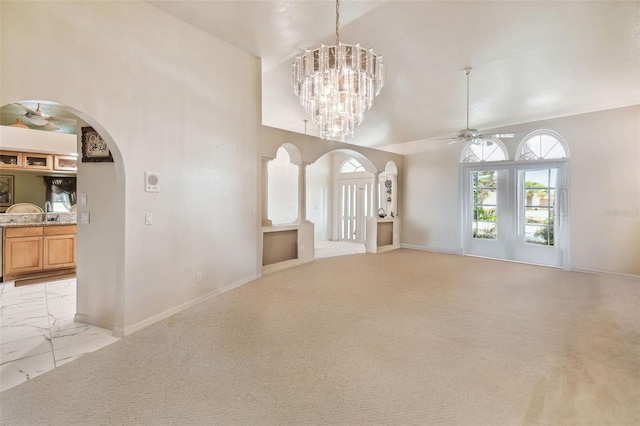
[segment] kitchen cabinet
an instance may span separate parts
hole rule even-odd
[[[4,267],[3,276],[5,280],[45,276],[49,274],[55,274],[61,272],[74,272],[76,265],[77,242],[76,233],[76,225],[54,225],[52,226],[37,226],[11,227],[5,228],[4,237]]]
[[[9,169],[22,168],[22,153],[9,151],[0,151],[0,168]]]
[[[8,151],[0,151],[0,169],[14,169],[25,170],[44,171],[69,172],[73,173],[77,172],[77,157],[72,155],[51,154]]]
[[[54,155],[54,167],[53,165],[54,170],[69,171],[77,171],[77,157],[73,156]]]
[[[76,264],[76,225],[67,225],[65,226],[52,226],[44,227],[43,250],[43,269],[47,270],[61,268],[75,268]]]
[[[53,159],[52,155],[44,154],[23,153],[23,169],[42,170],[51,170],[53,163]]]
[[[41,271],[43,266],[43,236],[42,238],[43,227],[23,227],[19,228],[8,228],[5,230],[4,253],[4,270],[3,277],[7,278],[8,276],[17,274]]]

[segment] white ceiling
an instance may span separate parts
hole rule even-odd
[[[354,137],[345,142],[402,152],[402,143],[452,135],[465,127],[466,79],[463,68],[472,66],[470,126],[482,130],[543,119],[640,104],[640,2],[571,2],[508,2],[357,1],[343,1],[341,5],[341,40],[346,43],[359,43],[383,55],[386,68],[386,84]],[[304,133],[305,113],[292,91],[290,72],[293,56],[305,48],[335,43],[335,1],[166,1],[148,1],[148,3],[218,38],[262,58],[263,125]],[[310,123],[307,133],[316,134]]]

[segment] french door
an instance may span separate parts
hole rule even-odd
[[[565,162],[543,162],[530,161],[514,163],[466,164],[461,166],[461,190],[462,218],[461,222],[462,252],[465,254],[553,266],[566,266],[568,262],[568,196],[567,192],[568,166]]]
[[[366,218],[372,216],[372,186],[371,179],[340,179],[338,182],[339,196],[339,205],[340,219],[338,233],[338,240],[351,242],[364,243],[366,236],[365,226]]]

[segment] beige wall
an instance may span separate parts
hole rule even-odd
[[[512,160],[518,144],[527,134],[535,130],[546,129],[557,132],[567,141],[570,152],[570,225],[571,239],[570,266],[574,269],[636,275],[640,273],[640,106],[636,106],[487,130],[500,132],[513,131],[519,135],[512,140],[504,140]],[[458,222],[458,163],[463,144],[441,145],[435,149],[433,144],[424,146],[431,151],[406,156],[402,174],[404,183],[402,244],[435,250],[454,252],[459,251]]]
[[[81,191],[88,191],[92,222],[87,226],[102,236],[78,243],[84,254],[117,264],[106,277],[102,268],[87,268],[79,279],[96,288],[78,289],[88,306],[100,305],[103,295],[115,295],[113,306],[88,314],[111,319],[120,332],[132,332],[200,298],[256,277],[256,242],[256,127],[245,123],[258,123],[259,71],[257,59],[195,29],[142,2],[0,2],[2,25],[0,104],[29,99],[43,99],[66,105],[96,128],[109,143],[115,160],[113,173],[103,170],[82,174]],[[95,195],[109,179],[115,181],[111,219],[98,221],[101,204],[93,204]],[[161,179],[161,193],[144,193],[144,171],[159,172]],[[154,225],[145,225],[144,217],[147,212],[154,213]],[[196,272],[202,272],[202,282],[196,282]]]
[[[46,200],[46,186],[43,178],[43,174],[33,171],[1,170],[0,174],[5,175],[14,175],[14,203],[33,203],[43,208]]]

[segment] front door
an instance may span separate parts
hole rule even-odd
[[[371,179],[340,179],[338,182],[339,194],[339,203],[340,221],[338,233],[338,240],[360,243],[364,243],[366,238],[365,229],[366,218],[372,215],[371,202],[372,198],[371,189]]]

